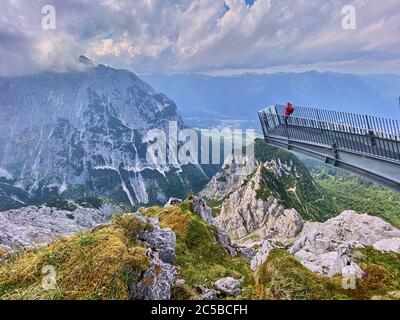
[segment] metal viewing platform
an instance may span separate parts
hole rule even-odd
[[[284,116],[285,105],[274,105],[259,112],[259,116],[266,143],[298,152],[354,173],[400,192],[400,122],[396,120],[352,113],[296,106],[293,114],[288,117]]]

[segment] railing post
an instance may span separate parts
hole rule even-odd
[[[262,116],[264,120],[265,126],[266,131],[269,131],[269,125],[270,127],[268,120],[268,118],[265,112],[264,113],[263,111]]]
[[[267,136],[267,129],[266,127],[268,124],[266,121],[264,112],[259,112],[259,116],[263,132],[264,136],[265,139]]]
[[[314,109],[316,110],[317,119],[318,123],[318,127],[319,127],[322,133],[324,133],[324,132],[321,125],[321,121],[319,113],[319,110],[318,109]]]
[[[278,110],[276,105],[274,105],[274,109],[276,117],[277,117],[278,123],[280,125],[281,125],[281,121],[278,113]]]

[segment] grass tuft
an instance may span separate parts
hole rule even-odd
[[[296,258],[285,251],[280,249],[275,249],[271,251],[267,260],[254,274],[254,289],[252,298],[257,299],[288,300],[331,300],[344,299],[348,300],[352,299],[361,300],[376,298],[390,299],[396,297],[396,292],[400,291],[400,284],[398,276],[400,259],[400,255],[377,252],[371,248],[362,249],[361,268],[368,274],[361,280],[357,280],[355,289],[349,289],[347,290],[342,287],[342,277],[339,276],[331,278],[313,273],[304,267]]]
[[[112,300],[129,299],[129,285],[138,280],[140,276],[149,266],[149,260],[146,249],[135,243],[135,238],[144,227],[136,218],[129,216],[116,219],[114,224],[97,228],[92,232],[87,232],[68,238],[63,239],[43,248],[18,253],[2,262],[0,266],[0,299],[55,299],[78,300]],[[42,289],[42,281],[44,277],[41,270],[45,266],[52,266],[56,272],[56,288],[49,290]]]
[[[195,290],[190,286],[186,284],[178,286],[176,286],[172,288],[171,294],[171,298],[174,300],[192,300],[197,299],[197,294]]]
[[[247,297],[250,291],[250,271],[249,264],[243,257],[232,258],[215,240],[217,232],[216,228],[207,224],[191,211],[191,207],[185,200],[179,207],[159,208],[150,208],[141,212],[148,216],[159,217],[162,228],[171,228],[175,233],[177,237],[176,253],[177,263],[180,267],[180,278],[184,279],[187,285],[202,285],[211,287],[214,282],[222,277],[233,277],[237,279],[243,279],[243,286],[245,290],[240,298]]]
[[[0,246],[0,257],[1,257],[9,251],[4,248],[1,248]]]

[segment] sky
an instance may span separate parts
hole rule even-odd
[[[400,74],[400,0],[394,0],[96,0],[0,0],[0,77],[35,73],[47,70],[62,72],[79,67],[76,60],[80,54],[86,55],[96,64],[104,64],[119,68],[125,68],[137,73],[164,73],[197,72],[215,74],[230,74],[251,72],[303,71],[307,70],[332,71],[351,73],[391,73]],[[48,4],[55,8],[55,29],[43,28],[43,19],[50,17],[42,10]],[[355,16],[349,16],[348,11],[342,12],[343,7],[351,5],[354,10]],[[348,24],[354,22],[351,29],[343,26],[343,20]]]

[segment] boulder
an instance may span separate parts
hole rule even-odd
[[[266,238],[271,238],[275,237],[280,238],[293,238],[299,234],[302,230],[304,224],[303,220],[298,212],[294,209],[286,209],[284,210],[274,211],[269,215],[265,224],[266,230]]]
[[[362,277],[363,273],[360,268],[356,265],[356,260],[352,253],[357,248],[362,248],[366,246],[372,246],[378,250],[385,251],[384,249],[396,249],[397,242],[400,237],[400,231],[383,220],[379,218],[365,214],[359,214],[353,211],[345,211],[342,214],[323,223],[309,223],[305,225],[301,234],[288,251],[296,256],[303,265],[312,271],[332,276],[338,274],[348,273],[350,269],[354,271],[358,277]]]
[[[209,289],[201,285],[197,285],[199,286],[195,286],[195,289],[198,295],[200,295],[197,297],[201,300],[218,300],[219,297],[221,293],[218,291],[213,289]]]
[[[135,217],[144,223],[149,223],[152,230],[143,232],[139,237],[142,245],[148,248],[148,254],[150,258],[150,266],[140,278],[140,282],[136,283],[131,286],[131,298],[143,300],[170,300],[172,287],[177,283],[176,277],[178,268],[174,265],[175,259],[176,235],[170,228],[161,228],[158,219],[144,217],[137,213],[133,213]]]
[[[182,202],[182,200],[180,199],[175,198],[171,197],[167,202],[165,205],[165,207],[169,207],[170,206],[174,207],[175,206],[179,206]]]
[[[83,208],[79,207],[73,211],[61,210],[44,206],[30,206],[3,212],[0,212],[0,244],[11,249],[16,250],[23,248],[29,248],[48,244],[64,236],[69,236],[82,231],[95,227],[108,221],[110,216],[100,210],[89,208]]]
[[[149,249],[150,265],[143,275],[139,282],[131,285],[130,292],[130,298],[136,300],[169,300],[171,297],[171,291],[175,282],[176,274],[176,268],[172,265],[164,262],[159,258],[158,253]]]
[[[176,240],[176,236],[174,232],[169,228],[161,228],[158,219],[144,217],[136,213],[133,215],[144,223],[150,223],[152,227],[150,231],[145,231],[143,234],[139,235],[139,240],[141,240],[145,246],[149,247],[154,251],[158,253],[159,258],[164,262],[170,264],[174,264],[176,259],[175,254]]]
[[[241,291],[241,282],[231,277],[225,277],[227,278],[222,278],[218,280],[214,283],[214,289],[220,292],[225,295],[230,296],[237,296]]]
[[[379,251],[386,252],[391,252],[400,253],[400,238],[393,238],[391,239],[385,239],[378,241],[377,242],[373,244],[373,248]]]
[[[175,286],[183,286],[185,284],[185,280],[183,279],[177,279],[175,282]]]

